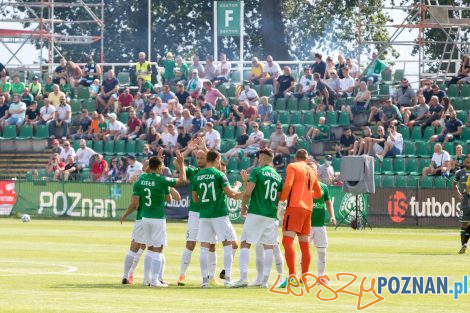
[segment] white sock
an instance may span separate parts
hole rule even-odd
[[[262,244],[259,244],[255,246],[255,250],[256,254],[255,253],[256,265],[256,269],[257,273],[256,280],[257,282],[261,282],[263,275],[264,252],[264,248]]]
[[[159,273],[158,279],[161,281],[163,281],[164,272],[165,268],[166,260],[164,253],[161,253],[162,259],[162,263]]]
[[[161,270],[162,264],[162,253],[157,252],[153,252],[151,256],[152,257],[152,261],[151,264],[152,264],[151,268],[152,276],[151,281],[151,285],[155,285],[157,284],[157,280],[159,276]]]
[[[317,253],[318,257],[317,262],[318,273],[318,277],[325,275],[326,265],[326,248],[317,248]]]
[[[217,268],[217,255],[216,251],[213,252],[209,251],[208,254],[208,273],[209,279],[213,279],[215,277],[215,273]]]
[[[151,265],[152,260],[151,259],[151,255],[152,251],[147,251],[147,252],[144,258],[144,284],[148,285],[150,283],[150,279]]]
[[[226,245],[228,246],[224,246],[224,265],[226,281],[230,281],[231,279],[231,273],[233,260],[232,249],[231,245]]]
[[[248,269],[249,259],[249,249],[247,248],[241,248],[240,251],[239,261],[240,271],[240,280],[246,282],[247,280]]]
[[[209,268],[209,256],[208,258],[209,253],[209,249],[204,247],[201,247],[200,254],[200,267],[203,280],[203,282],[207,282],[209,273],[208,274]]]
[[[182,255],[181,260],[180,271],[180,275],[185,275],[186,272],[191,260],[192,252],[194,252],[190,250],[186,248],[185,248]]]
[[[284,267],[284,258],[283,258],[279,244],[275,244],[277,245],[274,245],[273,250],[276,267],[277,273],[282,277],[283,277]]]
[[[131,267],[129,271],[129,275],[133,275],[134,272],[139,262],[140,258],[144,251],[143,249],[139,249],[137,253],[135,253],[134,259]]]
[[[262,283],[265,284],[268,282],[271,270],[274,257],[274,254],[273,249],[265,249],[264,251],[264,255],[263,274],[263,278]]]
[[[129,271],[132,265],[133,260],[136,253],[130,250],[129,250],[125,257],[124,266],[123,278],[127,279],[129,274]]]

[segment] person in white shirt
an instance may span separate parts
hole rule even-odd
[[[49,101],[46,97],[43,101],[43,107],[41,107],[40,112],[40,119],[39,124],[46,124],[54,120],[55,113],[56,109],[54,106],[50,105]]]
[[[260,86],[262,86],[265,84],[273,84],[274,80],[275,82],[279,76],[282,75],[282,71],[278,63],[274,62],[272,56],[268,55],[266,60],[267,62],[263,69],[263,76],[260,80]]]
[[[449,176],[449,173],[452,167],[452,160],[448,152],[442,149],[442,144],[438,143],[434,145],[434,151],[429,167],[423,168],[422,176],[424,177],[430,174],[434,176]]]
[[[256,91],[250,87],[250,81],[246,80],[243,83],[243,89],[240,93],[238,99],[238,101],[248,101],[250,105],[253,105],[258,106],[259,102],[258,103],[259,97]]]
[[[9,110],[9,118],[4,121],[4,126],[9,125],[15,125],[19,128],[23,123],[25,119],[26,104],[22,102],[20,102],[20,95],[15,95],[13,98],[13,103],[10,105]]]
[[[324,160],[324,163],[318,167],[318,177],[320,181],[327,185],[332,185],[335,177],[334,169],[331,164],[332,159],[332,155],[327,155]]]
[[[66,99],[65,95],[61,95],[59,99],[59,106],[57,106],[55,113],[54,121],[48,123],[50,138],[54,139],[58,128],[62,128],[62,140],[66,139],[68,128],[71,122],[71,109],[70,105],[66,103]]]
[[[346,96],[350,97],[354,91],[354,87],[355,83],[353,78],[349,75],[349,68],[345,66],[342,70],[344,77],[343,79],[340,79],[340,86],[341,90],[338,94],[341,96]]]
[[[264,140],[264,133],[259,130],[259,126],[256,122],[252,124],[253,131],[249,136],[249,137],[246,143],[248,145],[246,149],[245,147],[244,153],[245,157],[253,156],[254,155],[259,151],[260,147],[260,142]]]
[[[353,79],[357,79],[359,74],[358,71],[358,66],[351,61],[353,60],[349,57],[347,58],[346,59],[346,63],[349,70],[349,74]]]
[[[128,163],[128,165],[125,178],[123,179],[127,182],[135,182],[136,180],[142,172],[143,166],[140,162],[136,161],[135,157],[131,155],[127,157]]]
[[[203,84],[202,80],[199,78],[197,70],[193,70],[191,73],[191,79],[188,81],[187,86],[187,90],[191,97],[193,98],[197,98],[197,97],[201,91]]]
[[[316,83],[313,79],[313,75],[311,74],[311,70],[309,67],[305,67],[307,68],[304,68],[304,75],[300,78],[298,91],[293,94],[298,98],[302,98],[304,96],[308,97],[312,97],[316,95],[315,94],[314,92],[316,87]]]
[[[155,100],[155,106],[153,106],[152,111],[156,113],[158,116],[162,116],[162,114],[163,110],[168,109],[168,105],[167,103],[163,103],[162,99],[160,97],[156,97]]]
[[[149,118],[145,121],[146,127],[146,132],[145,134],[141,134],[139,137],[140,140],[149,140],[150,143],[154,140],[149,139],[153,136],[157,135],[156,133],[156,129],[160,128],[161,117],[157,115],[154,111],[150,111],[149,116]]]
[[[73,147],[71,147],[70,142],[66,140],[66,141],[63,142],[63,147],[60,153],[60,159],[64,162],[66,162],[69,156],[71,156],[75,157],[75,151]]]
[[[220,61],[217,66],[216,69],[216,76],[213,82],[215,87],[221,84],[229,81],[229,77],[230,73],[231,65],[228,61],[227,63],[226,54],[221,52],[220,57]]]
[[[178,134],[173,124],[168,124],[166,127],[166,131],[163,132],[161,136],[162,146],[164,149],[166,155],[168,156],[172,156],[175,154],[178,135]]]
[[[104,138],[105,141],[110,140],[116,140],[120,139],[120,136],[125,135],[126,135],[127,131],[127,126],[118,120],[117,119],[117,115],[114,113],[110,113],[109,116],[109,127],[108,125],[109,133]]]
[[[209,150],[215,150],[220,151],[220,147],[221,139],[220,133],[216,130],[213,129],[213,124],[210,122],[208,122],[205,127],[205,133],[204,137],[206,145]]]
[[[76,151],[75,155],[77,167],[80,170],[89,167],[91,157],[96,153],[92,149],[86,146],[86,140],[81,138],[80,143],[80,148]]]
[[[394,125],[390,125],[388,131],[389,131],[389,135],[385,144],[383,152],[376,154],[376,157],[381,161],[383,161],[384,157],[393,157],[402,153],[403,149],[403,138],[401,134],[396,131],[396,126]]]

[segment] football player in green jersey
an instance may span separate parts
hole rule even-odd
[[[198,235],[198,240],[201,244],[200,263],[202,275],[202,287],[207,289],[209,281],[209,261],[208,256],[210,244],[217,239],[222,242],[224,250],[225,287],[231,287],[231,270],[233,261],[232,248],[232,242],[235,240],[228,215],[228,211],[226,203],[226,196],[233,198],[240,197],[241,193],[236,191],[230,187],[227,177],[219,169],[221,156],[219,152],[215,151],[208,151],[206,159],[206,167],[198,172],[192,182],[192,197],[194,201],[200,203],[200,217]]]

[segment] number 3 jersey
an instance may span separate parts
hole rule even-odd
[[[282,178],[273,167],[267,165],[260,167],[254,168],[251,173],[248,181],[255,184],[250,200],[250,203],[248,213],[259,215],[272,218],[276,218],[277,212],[277,203],[278,195],[282,190]]]
[[[139,196],[139,206],[141,210],[141,217],[148,218],[165,219],[165,196],[170,194],[169,187],[174,187],[177,179],[165,177],[152,173],[142,174],[133,186],[133,196]]]
[[[192,192],[196,192],[199,198],[200,212],[200,218],[213,218],[225,216],[229,214],[226,201],[226,196],[223,190],[225,187],[230,186],[229,182],[225,174],[213,167],[201,169],[191,181]]]

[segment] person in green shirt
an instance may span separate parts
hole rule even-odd
[[[367,82],[367,84],[371,85],[375,83],[379,80],[380,77],[382,72],[388,68],[388,67],[389,66],[379,59],[378,58],[375,62],[368,67],[366,72],[366,76],[363,80]],[[372,54],[372,59],[376,59],[377,55],[374,51]]]
[[[21,95],[25,87],[25,85],[22,81],[21,83],[20,80],[19,76],[16,75],[14,78],[14,81],[12,85],[11,86],[11,94],[12,96],[17,95]]]
[[[249,250],[252,245],[263,244],[264,248],[264,254],[263,275],[261,283],[261,288],[267,288],[267,284],[272,266],[274,255],[273,248],[278,242],[277,212],[277,208],[279,197],[283,187],[282,178],[273,167],[274,152],[270,149],[266,148],[259,151],[259,166],[252,170],[247,182],[242,202],[242,216],[246,215],[246,219],[243,227],[241,238],[240,263],[240,279],[233,287],[248,287],[247,279],[249,258]],[[242,171],[242,176],[247,176],[246,171]]]
[[[317,252],[317,264],[318,276],[324,285],[328,283],[324,278],[320,278],[321,276],[325,275],[326,263],[326,249],[328,244],[327,239],[327,233],[325,225],[326,213],[327,210],[330,217],[330,223],[334,226],[336,226],[336,222],[335,215],[328,187],[325,183],[319,182],[322,193],[322,197],[313,199],[313,206],[311,220],[311,235],[310,239],[315,245]],[[317,172],[317,167],[313,163],[308,164]]]
[[[70,86],[65,78],[60,78],[60,82],[59,87],[60,91],[64,93],[67,99],[71,98],[70,97],[71,90]]]
[[[43,93],[45,98],[47,98],[48,94],[52,92],[53,92],[53,87],[54,85],[53,80],[51,76],[48,76],[46,84],[44,85],[44,89]]]
[[[10,95],[11,89],[11,84],[8,80],[7,77],[3,76],[1,79],[0,88],[0,93],[4,95],[5,99],[5,100],[8,104]]]
[[[168,52],[165,57],[165,60],[163,60],[164,74],[164,78],[165,84],[170,84],[175,75],[175,71],[176,63],[171,52]]]
[[[233,260],[232,249],[232,243],[235,239],[233,235],[232,227],[228,216],[229,214],[226,202],[226,196],[233,198],[239,198],[242,194],[231,188],[227,176],[217,169],[220,165],[221,156],[219,152],[215,151],[208,151],[206,159],[206,168],[200,170],[192,181],[192,197],[194,201],[200,203],[200,218],[198,234],[198,240],[201,244],[200,263],[202,275],[202,287],[207,289],[209,281],[209,260],[208,256],[211,243],[215,242],[216,238],[221,241],[224,248],[225,287],[231,287],[231,272]]]
[[[38,77],[39,76],[33,76],[32,80],[34,81],[30,84],[29,84],[28,88],[30,92],[36,100],[40,100],[42,97],[42,86],[40,82],[39,84]]]
[[[325,124],[326,120],[327,119],[323,116],[319,118],[319,124],[316,126],[310,128],[306,135],[306,139],[311,142],[312,142],[316,139],[317,140],[325,139],[329,138],[330,130],[329,126]]]
[[[20,97],[20,101],[26,104],[27,107],[29,107],[34,100],[34,99],[33,95],[29,92],[29,89],[25,87],[22,92]]]
[[[166,287],[168,286],[158,280],[162,270],[163,257],[162,256],[163,246],[166,242],[166,226],[164,206],[165,208],[165,202],[171,200],[170,193],[170,187],[181,186],[186,182],[186,175],[184,163],[184,159],[179,151],[176,154],[176,159],[179,166],[182,170],[178,179],[164,177],[160,175],[163,167],[163,162],[159,157],[155,156],[149,159],[148,173],[142,174],[134,184],[133,189],[133,194],[129,208],[121,218],[121,222],[139,206],[141,207],[142,226],[144,231],[144,235],[145,243],[148,249],[146,259],[151,259],[152,276],[150,285],[156,287]]]
[[[188,80],[189,74],[189,68],[187,64],[183,62],[183,60],[181,56],[177,56],[175,60],[176,60],[176,64],[178,68],[175,71],[175,82],[180,82],[184,83]]]

